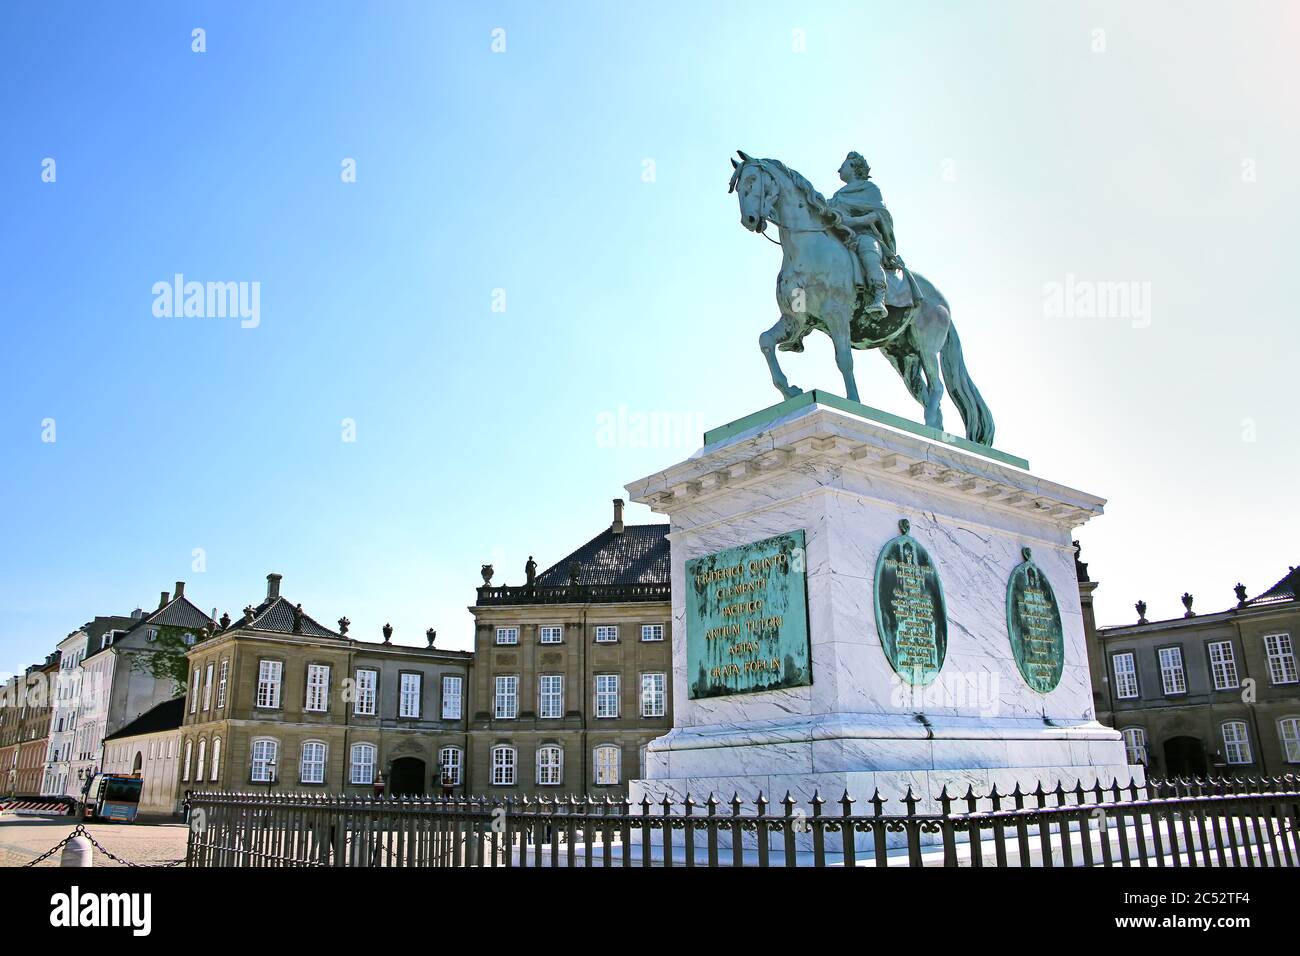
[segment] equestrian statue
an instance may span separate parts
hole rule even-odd
[[[925,425],[943,430],[940,404],[946,388],[964,420],[968,440],[991,447],[994,434],[993,417],[968,374],[947,301],[932,283],[907,268],[898,253],[892,218],[861,154],[850,152],[838,172],[845,185],[827,201],[804,176],[775,159],[758,159],[739,150],[728,189],[738,194],[742,225],[751,232],[764,233],[769,222],[777,225],[783,257],[775,291],[781,318],[758,338],[775,386],[787,399],[803,391],[790,384],[777,359],[776,351],[802,351],[804,336],[816,329],[830,336],[849,400],[859,401],[853,366],[853,349],[880,349],[900,376],[913,397],[923,406]]]

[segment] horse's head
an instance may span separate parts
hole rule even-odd
[[[729,192],[736,191],[739,202],[742,226],[753,232],[763,232],[772,216],[773,206],[778,196],[777,182],[761,160],[753,158],[738,150],[741,162],[732,159],[733,171],[729,186]]]

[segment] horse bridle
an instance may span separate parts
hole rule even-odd
[[[759,214],[758,233],[770,242],[779,246],[781,242],[768,236],[765,230],[766,224],[770,222],[791,232],[822,232],[826,230],[819,228],[813,228],[797,229],[785,226],[775,219],[770,210],[766,210],[766,176],[771,175],[761,161],[753,158],[747,158],[737,167],[729,192],[734,190],[739,183],[741,170],[747,165],[752,163],[758,170],[760,185],[758,208]],[[776,198],[774,194],[773,204]]]

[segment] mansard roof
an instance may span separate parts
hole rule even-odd
[[[536,584],[543,587],[567,585],[573,583],[584,586],[600,585],[669,584],[669,543],[667,539],[669,524],[650,524],[645,525],[626,525],[621,533],[608,528],[537,576]],[[577,581],[572,581],[570,575],[575,563],[578,567]]]
[[[254,610],[252,621],[243,624],[242,619],[232,622],[230,630],[241,629],[293,635],[297,633],[303,636],[318,637],[343,638],[339,633],[320,624],[304,612],[302,616],[301,631],[295,632],[293,627],[295,606],[283,597],[268,598]]]
[[[1297,589],[1300,585],[1300,568],[1292,566],[1286,575],[1266,591],[1246,602],[1246,607],[1261,607],[1296,600]]]

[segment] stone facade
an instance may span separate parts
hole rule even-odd
[[[470,729],[469,779],[471,793],[499,797],[583,795],[625,797],[628,781],[640,776],[645,745],[667,732],[671,724],[671,611],[667,574],[667,525],[624,525],[621,500],[617,500],[612,525],[581,548],[520,587],[483,585],[475,605],[475,648]]]
[[[1295,569],[1262,595],[1249,599],[1240,585],[1235,607],[1202,615],[1189,612],[1183,618],[1097,628],[1088,613],[1090,665],[1099,720],[1123,732],[1131,760],[1144,763],[1154,777],[1213,774],[1276,775],[1300,770],[1300,681],[1297,676],[1296,640],[1300,637],[1300,606],[1295,596],[1300,574]],[[1085,564],[1079,566],[1080,590],[1088,607],[1097,584],[1089,580]]]
[[[394,793],[463,793],[469,653],[356,640],[345,634],[346,618],[337,631],[322,626],[279,595],[280,575],[268,575],[267,597],[257,608],[249,607],[240,621],[223,620],[223,629],[189,653],[190,671],[198,680],[189,687],[181,736],[179,790],[218,790],[279,789],[372,795],[381,788]]]

